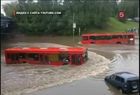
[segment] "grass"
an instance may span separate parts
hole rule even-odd
[[[133,27],[138,28],[139,27],[139,23],[138,22],[128,21],[124,22],[126,23],[121,22],[118,20],[114,18],[110,18],[108,22],[107,23],[108,25],[103,29],[94,29],[90,30],[90,34],[91,32],[94,33],[92,32],[97,33],[97,32],[100,33],[104,33],[107,32],[105,33],[112,32],[126,32],[128,29],[135,28]]]

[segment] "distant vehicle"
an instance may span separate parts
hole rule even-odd
[[[132,73],[128,72],[117,72],[119,73],[115,73],[111,75],[105,77],[105,81],[115,87],[119,89],[121,89],[119,90],[123,93],[138,93],[139,91],[139,77],[136,75]]]
[[[139,22],[139,17],[135,17],[134,20],[134,21]]]
[[[98,33],[88,34],[84,34],[82,35],[82,39],[81,43],[84,44],[134,44],[135,42],[135,33],[130,33],[124,32],[126,33],[111,33],[113,34],[109,33],[102,33],[98,34],[100,33],[96,34]]]
[[[87,54],[87,49],[85,48],[80,47],[62,48],[53,48],[55,47],[45,48],[31,47],[29,48],[10,48],[5,50],[5,56],[6,64],[20,64],[25,63],[34,64],[38,64],[53,65],[57,65],[55,66],[62,65],[70,64],[75,65],[80,65],[84,63],[87,59],[88,55]]]
[[[126,20],[131,21],[134,19],[129,18]]]

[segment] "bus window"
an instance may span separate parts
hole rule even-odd
[[[109,36],[104,36],[105,41],[106,40],[109,40],[113,37]]]
[[[58,54],[50,54],[52,55],[48,55],[48,60],[52,62],[58,62],[59,60]]]
[[[60,60],[62,60],[69,57],[68,54],[60,54],[59,57]]]
[[[19,56],[20,59],[25,59],[26,58],[26,54],[24,53],[20,53]]]
[[[95,36],[90,36],[90,39],[95,40],[96,40]]]
[[[121,35],[119,35],[119,38],[123,38],[123,36]]]
[[[38,61],[39,59],[39,54],[33,53],[32,53],[28,55],[28,57],[30,60],[34,60]]]
[[[40,60],[43,61],[44,61],[44,59],[43,55],[40,55]]]
[[[46,54],[44,58],[45,58],[45,61],[48,61],[48,56]]]
[[[128,38],[133,38],[133,35],[128,35]]]
[[[77,62],[80,63],[81,63],[81,59],[80,54],[77,58]]]
[[[111,36],[91,36],[90,39],[95,40],[110,40],[111,38]]]
[[[13,60],[18,60],[19,58],[18,59],[18,54],[10,54],[10,56],[9,57]]]
[[[80,55],[75,55],[77,54],[73,55],[72,56],[72,64],[78,65],[81,64],[81,59]]]
[[[76,64],[77,61],[75,60],[77,59],[76,56],[77,55],[72,55],[72,63],[75,64]]]
[[[83,39],[84,40],[88,40],[88,36],[84,36]]]
[[[59,55],[59,59],[65,64],[63,65],[67,65],[68,64],[70,60],[69,61],[69,57],[67,53],[63,54],[61,54]]]
[[[127,39],[127,35],[122,35],[124,39]]]
[[[119,36],[115,35],[113,35],[112,38],[115,39],[119,38]]]
[[[121,35],[114,35],[111,37],[115,39],[122,38],[124,37]]]

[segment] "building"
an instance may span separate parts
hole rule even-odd
[[[14,25],[14,22],[12,18],[10,17],[3,16],[1,13],[1,37],[4,37],[9,35],[12,34],[12,30]]]

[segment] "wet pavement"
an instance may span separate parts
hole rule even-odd
[[[3,61],[1,65],[2,67],[2,89],[3,95],[122,95],[118,90],[104,82],[104,77],[115,72],[124,71],[128,71],[136,74],[139,75],[139,42],[137,39],[135,45],[89,45],[84,47],[88,47],[89,59],[86,63],[86,64],[79,66],[62,66],[58,67],[44,66],[38,66],[26,65],[26,64],[22,66],[21,65],[17,66],[9,66],[5,65]],[[63,47],[63,45],[57,45],[61,43],[61,41],[56,44],[40,42],[39,43],[37,39],[34,43],[32,38],[29,39],[32,41],[22,40],[19,42],[15,42],[9,43],[3,48],[12,47],[21,47],[36,46],[41,47],[54,46],[58,46]],[[72,45],[69,43],[62,43],[63,44],[68,45]],[[1,59],[4,60],[2,55]],[[42,38],[43,41],[46,38]],[[50,42],[52,42],[51,39]],[[69,39],[68,42],[70,42]]]

